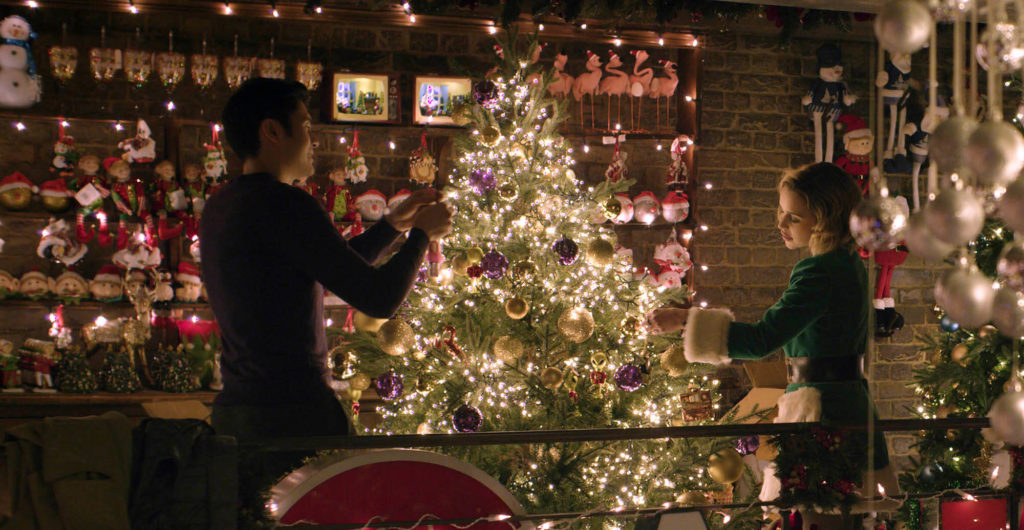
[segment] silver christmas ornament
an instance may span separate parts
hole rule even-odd
[[[965,189],[959,190],[951,188],[943,191],[932,201],[927,204],[924,209],[924,218],[930,232],[939,240],[957,246],[965,245],[976,238],[981,230],[985,219],[984,206],[971,190]]]
[[[946,22],[952,22],[956,20],[961,20],[970,9],[973,2],[969,0],[927,0],[927,6],[932,15],[937,21]]]
[[[1024,444],[1024,391],[1020,391],[1020,381],[1014,381],[1010,389],[995,401],[988,414],[993,432],[996,438],[1009,445],[1018,446]]]
[[[947,174],[959,171],[965,166],[964,153],[972,134],[978,125],[975,120],[964,116],[953,116],[940,123],[928,139],[930,161],[935,163],[940,173]]]
[[[1022,45],[1024,41],[1024,36],[1018,26],[1012,23],[1000,22],[989,27],[982,36],[982,42],[985,47],[986,57],[989,68],[996,67],[998,71],[1008,72],[1020,69],[1024,62],[1024,49]]]
[[[926,7],[915,0],[890,0],[876,16],[874,27],[876,36],[881,46],[892,53],[915,53],[926,45],[931,33],[934,24],[931,15]]]
[[[998,199],[998,215],[1010,229],[1016,232],[1024,232],[1024,179],[1019,179],[1008,185],[1004,194]]]
[[[996,264],[996,271],[999,278],[1007,286],[1015,290],[1024,292],[1024,240],[1016,239],[1004,245]]]
[[[905,242],[911,254],[933,261],[940,260],[949,255],[954,249],[953,245],[940,240],[931,233],[926,224],[923,211],[918,211],[910,216],[905,236]]]
[[[1002,334],[1008,337],[1013,338],[1024,336],[1024,294],[1011,287],[1004,285],[997,290],[994,298],[992,320]]]
[[[858,244],[868,250],[875,251],[892,249],[902,240],[907,224],[907,215],[896,201],[890,197],[875,197],[862,201],[852,213],[849,222],[851,232]]]
[[[1009,123],[1001,121],[991,121],[980,124],[970,136],[964,157],[967,165],[981,186],[986,187],[1004,187],[1016,179],[1024,165],[1024,137]]]
[[[946,312],[947,316],[966,328],[977,328],[988,322],[991,318],[993,301],[995,292],[992,286],[992,281],[974,267],[958,267],[944,274],[937,282],[935,288],[935,301]]]

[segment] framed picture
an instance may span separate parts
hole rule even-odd
[[[415,80],[414,123],[419,124],[444,125],[455,125],[451,117],[456,105],[469,100],[472,92],[472,82],[470,78],[459,77],[416,76]]]
[[[337,122],[359,122],[396,123],[400,120],[398,96],[398,78],[384,74],[367,74],[340,72],[334,72],[331,76],[331,84],[328,92],[330,99],[329,109],[330,121]]]

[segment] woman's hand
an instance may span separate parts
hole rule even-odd
[[[433,189],[426,188],[414,191],[410,196],[387,215],[386,220],[393,228],[400,232],[407,231],[413,227],[413,221],[420,210],[424,207],[438,202],[443,199],[440,193]]]
[[[651,311],[647,316],[646,323],[646,327],[649,334],[665,334],[684,329],[689,311],[688,309],[666,307]]]

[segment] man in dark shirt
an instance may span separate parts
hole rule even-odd
[[[223,112],[224,136],[243,163],[243,174],[231,180],[208,200],[201,219],[200,235],[203,275],[213,311],[221,329],[223,389],[215,400],[212,421],[217,431],[245,441],[267,437],[347,434],[348,422],[343,408],[330,386],[323,308],[323,292],[325,287],[368,316],[390,318],[411,290],[429,242],[445,236],[451,229],[450,211],[434,190],[420,190],[362,235],[345,242],[318,201],[303,190],[288,184],[313,175],[313,143],[310,138],[311,119],[306,106],[306,89],[298,82],[259,78],[245,83],[228,101]],[[410,231],[397,253],[381,267],[373,265],[398,235]]]

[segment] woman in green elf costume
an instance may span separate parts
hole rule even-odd
[[[758,360],[782,348],[788,361],[789,384],[779,401],[779,422],[866,422],[873,405],[862,370],[869,332],[870,297],[866,270],[849,230],[849,216],[861,199],[861,192],[849,175],[831,163],[818,163],[787,171],[779,182],[778,229],[787,249],[809,249],[811,255],[795,264],[787,288],[779,300],[755,323],[736,322],[728,309],[659,309],[647,317],[650,332],[666,333],[685,328],[684,349],[688,361],[716,364],[729,363],[731,359]],[[881,483],[890,496],[898,490],[882,433],[875,433],[874,482],[864,481],[863,496],[877,496],[877,483]],[[781,487],[771,468],[766,473],[760,499],[767,501],[777,498]],[[857,505],[853,511],[865,511],[868,507]]]

